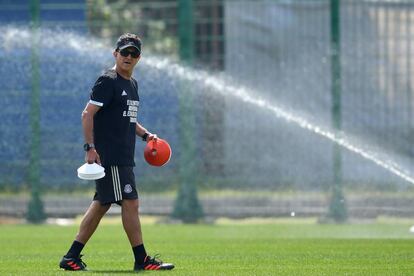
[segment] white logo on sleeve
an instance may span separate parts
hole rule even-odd
[[[124,192],[127,193],[131,193],[132,191],[132,186],[130,184],[126,184],[124,188]]]
[[[123,96],[127,96],[127,94],[125,90],[124,89],[121,95]]]

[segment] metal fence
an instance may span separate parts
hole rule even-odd
[[[231,95],[231,89],[248,91],[250,96],[304,118],[316,125],[330,129],[332,119],[330,21],[330,0],[271,1],[267,0],[252,1],[240,0],[191,1],[191,7],[183,10],[181,1],[40,1],[40,118],[40,168],[42,185],[63,186],[76,182],[74,171],[83,158],[79,116],[94,80],[101,70],[111,65],[111,46],[121,33],[128,31],[141,34],[144,44],[144,56],[137,72],[143,104],[142,123],[172,142],[174,158],[162,172],[145,166],[139,145],[137,155],[137,175],[146,187],[172,188],[179,182],[180,154],[181,122],[179,94],[183,86],[194,92],[193,137],[198,154],[192,158],[197,165],[196,177],[203,188],[294,189],[326,189],[333,180],[332,142],[258,106]],[[366,148],[381,160],[389,160],[403,170],[412,170],[412,87],[414,2],[408,1],[366,1],[342,0],[340,8],[342,135],[352,140],[359,147]],[[3,187],[20,187],[27,184],[32,136],[29,114],[33,81],[33,65],[27,62],[33,56],[30,1],[0,1],[0,19],[2,23],[0,39],[0,75],[1,107],[0,182]],[[342,154],[342,173],[344,182],[383,188],[406,189],[411,187],[405,181],[361,156],[343,149]],[[180,75],[176,64],[184,55],[192,67]],[[216,91],[211,84],[204,82],[211,75],[213,82],[224,82],[223,91]],[[185,20],[190,10],[193,20],[186,30]],[[183,49],[185,38],[191,42]],[[164,57],[169,59],[163,68]]]

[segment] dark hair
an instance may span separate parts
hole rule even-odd
[[[129,47],[131,46],[137,48],[141,53],[141,44],[142,46],[141,40],[136,34],[128,33],[123,33],[118,39],[116,43],[116,50],[118,50],[121,48]]]

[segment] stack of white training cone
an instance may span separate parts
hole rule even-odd
[[[105,176],[105,171],[103,167],[96,163],[90,164],[86,163],[77,169],[78,175],[79,178],[85,180],[94,180],[102,178]]]

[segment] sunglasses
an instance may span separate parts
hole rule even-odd
[[[140,52],[138,51],[131,51],[127,49],[123,49],[118,52],[124,57],[128,57],[130,54],[132,58],[138,58],[140,54]]]

